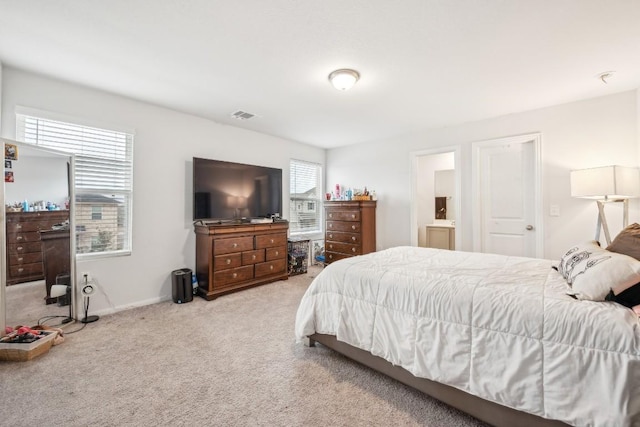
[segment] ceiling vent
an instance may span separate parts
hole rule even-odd
[[[240,110],[239,110],[231,114],[232,117],[241,120],[247,120],[252,118],[255,117],[255,114],[253,114]]]

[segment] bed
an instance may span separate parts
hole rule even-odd
[[[362,256],[345,259],[327,266],[314,280],[301,300],[296,317],[295,332],[297,338],[311,344],[318,342],[403,382],[491,424],[499,426],[528,425],[630,426],[640,424],[640,327],[637,314],[619,303],[581,300],[569,295],[570,288],[561,268],[559,273],[549,260],[411,247],[398,247]]]

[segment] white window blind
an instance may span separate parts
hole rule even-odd
[[[290,160],[290,215],[289,217],[291,234],[314,233],[320,233],[322,230],[322,196],[321,165],[313,163],[296,160]]]
[[[78,254],[91,253],[112,253],[131,252],[131,220],[133,164],[132,160],[133,144],[133,135],[129,133],[90,127],[32,116],[17,114],[17,139],[23,142],[75,154],[75,183],[76,203],[75,207],[76,239],[76,250]]]

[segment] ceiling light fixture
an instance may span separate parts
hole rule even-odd
[[[357,81],[359,80],[360,76],[358,72],[354,70],[350,69],[340,69],[336,70],[329,74],[328,78],[331,83],[336,89],[344,91],[349,89],[354,86]]]

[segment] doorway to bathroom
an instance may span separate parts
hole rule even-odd
[[[460,148],[456,146],[411,152],[412,170],[411,225],[411,242],[412,246],[452,249],[461,248],[461,203]]]

